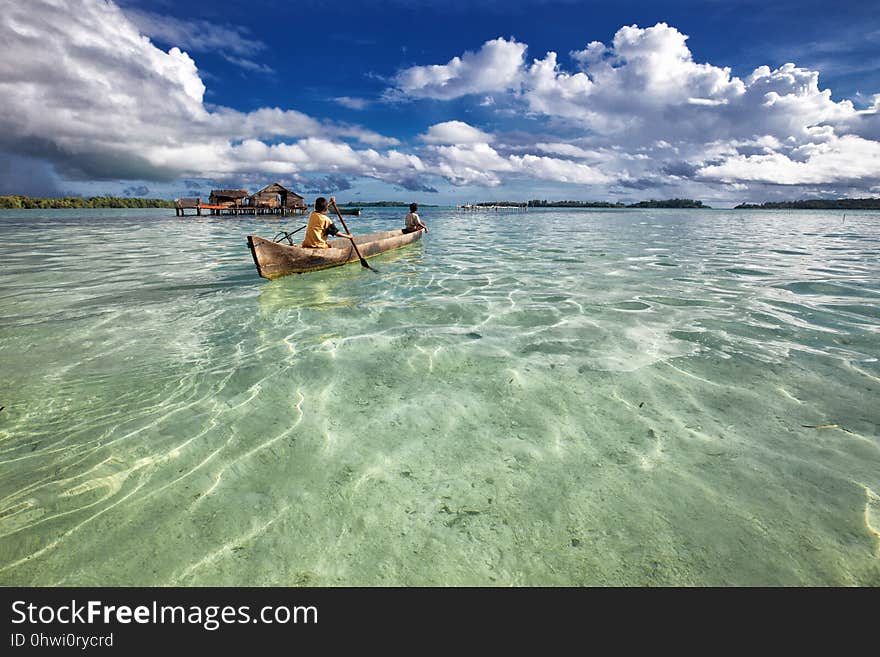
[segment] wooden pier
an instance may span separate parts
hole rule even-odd
[[[176,216],[188,216],[186,210],[195,210],[195,216],[202,216],[204,210],[208,211],[207,214],[216,215],[282,215],[304,214],[308,210],[308,206],[294,207],[266,207],[243,205],[232,205],[201,203],[187,203],[188,199],[178,199],[175,203]]]

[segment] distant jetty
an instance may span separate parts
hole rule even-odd
[[[520,203],[503,202],[499,203],[485,203],[465,204],[457,206],[457,210],[466,211],[526,211],[529,207],[524,203]]]
[[[733,209],[746,209],[750,210],[759,209],[790,209],[801,210],[810,209],[833,210],[880,210],[880,198],[863,198],[861,199],[813,199],[793,201],[773,202],[767,202],[760,204],[753,204],[745,203],[738,205]]]

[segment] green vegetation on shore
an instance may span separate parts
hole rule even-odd
[[[95,208],[171,208],[175,207],[173,201],[161,199],[151,199],[105,196],[84,198],[80,197],[45,198],[34,198],[18,195],[12,196],[0,196],[0,209],[72,209]]]
[[[847,210],[875,210],[880,209],[880,198],[864,198],[862,199],[811,199],[795,201],[773,202],[767,202],[760,204],[753,204],[745,203],[735,206],[735,209],[798,209]]]

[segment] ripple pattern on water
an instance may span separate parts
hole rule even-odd
[[[375,259],[381,276],[350,266],[268,282],[256,277],[243,236],[278,232],[277,219],[173,218],[164,211],[0,212],[0,555],[0,585],[450,585],[673,585],[880,584],[877,492],[880,488],[880,341],[880,227],[871,216],[848,212],[844,231],[837,217],[819,212],[663,211],[540,211],[511,215],[425,209],[431,232],[420,244]],[[392,228],[402,219],[392,210],[370,210],[351,226],[357,233]]]

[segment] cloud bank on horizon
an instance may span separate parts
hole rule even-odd
[[[880,194],[880,92],[864,110],[820,87],[818,73],[789,63],[774,69],[762,65],[741,79],[726,68],[695,61],[683,34],[671,25],[621,26],[609,44],[593,41],[569,53],[566,67],[554,51],[532,58],[527,44],[501,36],[447,61],[413,66],[392,72],[383,98],[347,100],[356,109],[378,104],[388,112],[408,112],[423,102],[448,111],[449,120],[429,124],[413,139],[381,134],[367,127],[314,117],[291,108],[267,107],[244,111],[205,102],[206,85],[193,57],[183,50],[212,49],[224,34],[236,45],[223,55],[245,70],[272,70],[257,60],[262,43],[248,45],[241,32],[218,30],[195,42],[152,13],[125,11],[107,0],[13,2],[1,0],[0,24],[5,35],[0,63],[0,152],[49,162],[62,181],[122,181],[128,189],[143,189],[143,182],[168,183],[196,178],[233,182],[278,179],[312,190],[319,183],[371,179],[394,189],[432,193],[445,184],[448,189],[527,189],[532,181],[574,187],[569,198],[600,198],[614,189],[686,192],[693,196],[744,197],[771,186],[841,193]],[[479,107],[487,125],[472,125],[454,114],[463,102]],[[151,30],[162,30],[164,40],[180,39],[180,46],[164,51],[151,42]]]

